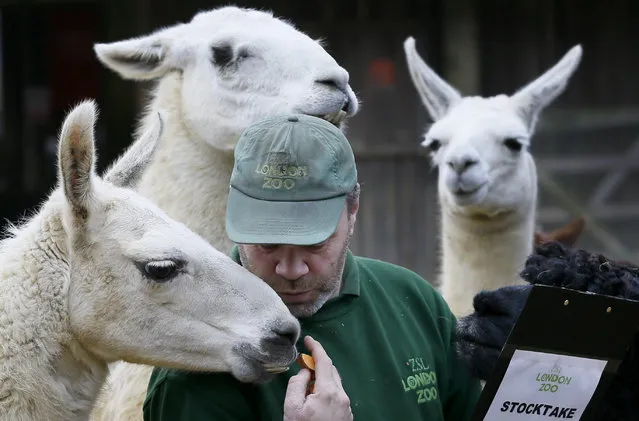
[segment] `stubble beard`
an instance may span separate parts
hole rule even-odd
[[[310,303],[294,304],[285,304],[293,316],[297,318],[305,318],[310,317],[322,308],[329,300],[338,296],[343,285],[342,278],[347,253],[350,243],[352,235],[349,226],[349,231],[343,244],[342,249],[333,274],[329,277],[329,282],[322,282],[327,288],[321,292],[317,299]],[[257,275],[255,269],[250,263],[241,245],[239,248],[240,260],[243,266],[253,273]]]

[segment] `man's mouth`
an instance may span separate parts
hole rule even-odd
[[[283,301],[287,304],[300,304],[314,300],[314,290],[309,290],[307,291],[290,291],[282,292],[279,294]]]

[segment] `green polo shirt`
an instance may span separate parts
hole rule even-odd
[[[350,399],[355,420],[378,421],[398,420],[469,421],[481,391],[480,382],[470,377],[465,367],[456,357],[453,341],[455,318],[438,292],[420,276],[402,267],[372,259],[354,256],[348,251],[343,278],[344,285],[340,295],[329,301],[313,316],[300,319],[303,335],[311,335],[323,345],[341,375],[344,388]],[[229,374],[213,373],[198,373],[156,368],[151,377],[144,406],[144,421],[213,420],[253,421],[258,420],[282,420],[284,400],[288,379],[299,371],[295,363],[289,371],[262,385],[240,383]],[[300,352],[309,353],[301,338],[297,345]],[[239,263],[237,247],[231,256]]]

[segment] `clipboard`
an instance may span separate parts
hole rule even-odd
[[[486,383],[472,417],[472,421],[489,421],[486,416],[503,381],[514,354],[519,350],[595,359],[605,361],[605,367],[592,396],[579,420],[584,421],[596,421],[598,405],[639,329],[639,301],[636,301],[544,285],[533,285],[524,307],[503,348],[492,374]]]

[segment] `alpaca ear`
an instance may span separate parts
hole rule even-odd
[[[404,49],[410,76],[427,110],[434,121],[441,119],[453,105],[462,99],[461,94],[438,75],[426,64],[418,53],[415,46],[415,41],[413,37],[408,37],[404,43]]]
[[[165,117],[163,112],[158,112],[154,122],[143,135],[136,141],[115,161],[105,173],[103,179],[108,182],[120,187],[133,188],[137,185],[142,174],[152,159],[156,150],[163,132]]]
[[[94,45],[94,51],[97,57],[102,63],[125,79],[136,80],[149,80],[159,78],[171,70],[180,67],[180,59],[184,58],[183,52],[178,53],[176,46],[180,31],[185,27],[182,23],[174,26],[162,29],[148,35],[109,43],[99,43]]]
[[[565,225],[557,229],[550,233],[550,237],[554,240],[568,247],[573,247],[576,242],[581,234],[585,226],[585,219],[582,217],[580,217],[571,221]]]
[[[543,232],[538,231],[534,231],[534,246],[540,245],[541,244],[552,240],[552,238],[547,234]]]
[[[577,68],[581,60],[582,54],[582,49],[581,45],[576,45],[567,52],[561,60],[543,74],[512,95],[511,99],[514,103],[518,112],[524,120],[531,133],[533,132],[540,113],[547,106],[558,96],[564,91],[570,78]]]
[[[93,197],[93,184],[95,171],[94,127],[98,111],[94,100],[86,100],[81,102],[69,112],[60,131],[58,149],[58,175],[59,183],[63,186],[65,197],[72,210],[73,215],[84,220],[88,215]]]

